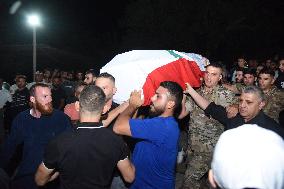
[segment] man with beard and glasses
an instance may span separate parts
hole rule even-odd
[[[113,129],[116,133],[133,137],[139,139],[139,141],[136,145],[133,152],[132,161],[136,169],[136,173],[134,182],[131,186],[130,189],[139,188],[154,188],[173,189],[175,186],[175,167],[178,148],[179,129],[178,124],[174,117],[175,111],[179,109],[183,96],[183,91],[180,85],[171,81],[163,81],[156,91],[156,94],[151,99],[150,113],[153,118],[145,119],[130,119],[136,111],[143,103],[143,99],[141,99],[141,92],[136,91],[132,92],[129,101],[129,106],[118,116]]]
[[[38,166],[41,163],[44,149],[50,140],[67,129],[71,128],[71,124],[67,116],[62,112],[53,109],[52,104],[51,90],[48,85],[39,83],[32,86],[30,90],[30,100],[32,105],[31,109],[22,112],[17,115],[13,121],[10,135],[8,137],[3,145],[0,157],[0,167],[6,169],[9,162],[18,145],[23,144],[23,156],[14,178],[13,179],[11,187],[13,189],[19,188],[24,189],[30,189],[37,188],[34,179],[34,175]]]

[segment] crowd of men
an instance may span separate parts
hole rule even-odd
[[[231,71],[227,71],[221,63],[211,63],[206,68],[200,89],[193,89],[188,83],[185,90],[174,81],[162,81],[153,96],[148,111],[141,111],[143,99],[140,91],[133,91],[128,101],[119,105],[112,100],[117,91],[114,77],[108,73],[97,74],[92,69],[85,72],[74,72],[44,70],[36,72],[35,81],[28,83],[25,75],[16,75],[14,84],[7,87],[0,78],[0,123],[0,188],[30,189],[43,187],[53,189],[60,188],[109,188],[114,189],[137,188],[156,188],[171,189],[175,188],[175,171],[179,149],[180,132],[178,120],[190,115],[188,133],[185,159],[186,167],[182,188],[265,188],[284,188],[284,129],[283,121],[284,99],[284,59],[280,59],[276,62],[269,60],[259,64],[256,60],[246,61],[242,56]],[[240,172],[234,170],[234,166],[239,166],[240,171],[252,168],[255,171]],[[259,151],[261,144],[273,150]],[[255,164],[255,159],[263,156],[267,157],[260,160]],[[258,172],[269,172],[265,174],[255,174]],[[271,165],[266,161],[272,161]]]

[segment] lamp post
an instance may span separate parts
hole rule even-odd
[[[28,24],[33,28],[33,80],[35,81],[36,65],[36,27],[40,26],[40,20],[38,16],[34,14],[27,17]]]

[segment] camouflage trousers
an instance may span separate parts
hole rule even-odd
[[[210,185],[208,179],[208,172],[210,168],[211,158],[211,153],[198,153],[194,152],[190,149],[188,149],[187,152],[187,168],[184,176],[183,189],[206,189],[210,188]]]

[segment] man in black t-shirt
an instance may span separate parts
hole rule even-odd
[[[118,104],[113,101],[113,97],[117,90],[117,89],[115,86],[115,78],[110,74],[105,72],[103,73],[102,73],[97,77],[95,81],[95,85],[101,88],[104,92],[106,96],[106,111],[102,116],[102,120],[106,120],[104,121],[103,122],[104,126],[105,126],[112,130],[115,120],[118,115],[112,116],[112,118],[109,118],[107,114],[120,105]]]
[[[10,127],[12,124],[13,119],[21,112],[26,110],[30,108],[29,100],[30,96],[30,94],[28,89],[26,86],[26,76],[22,75],[19,75],[16,79],[17,90],[15,92],[12,96],[12,102],[8,104],[6,114],[6,123],[8,126],[9,127],[8,130],[10,130]]]
[[[61,78],[59,77],[54,77],[52,80],[52,100],[53,98],[52,103],[54,108],[59,110],[63,110],[65,106],[65,101],[66,97],[65,92],[62,87],[61,80]]]
[[[83,189],[110,188],[113,171],[117,166],[122,175],[127,182],[133,182],[135,175],[135,169],[131,162],[127,158],[128,153],[126,146],[122,139],[116,135],[110,130],[105,127],[99,122],[101,114],[105,108],[105,93],[98,87],[93,85],[89,85],[82,91],[76,106],[79,110],[80,114],[80,122],[76,130],[64,133],[49,143],[49,144],[45,151],[43,161],[39,167],[35,177],[36,183],[41,186],[54,179],[60,174],[62,189]]]

